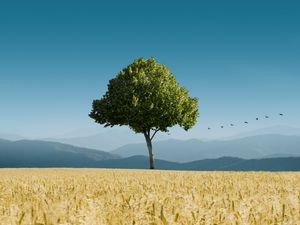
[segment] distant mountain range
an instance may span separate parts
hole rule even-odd
[[[251,131],[241,133],[235,136],[224,138],[221,139],[225,140],[229,140],[238,139],[246,137],[264,135],[269,134],[273,134],[289,136],[300,136],[300,129],[298,128],[288,126],[280,125],[276,126],[258,129]]]
[[[0,168],[49,168],[54,167],[59,168],[63,167],[80,168],[112,168],[135,169],[148,169],[149,162],[147,156],[134,156],[126,158],[118,158],[118,156],[96,150],[84,149],[62,144],[56,143],[37,141],[21,141],[13,142],[2,140],[0,140]],[[156,159],[155,162],[156,169],[174,170],[217,171],[300,171],[300,157],[261,159],[256,159],[248,160],[230,157],[223,157],[216,159],[208,159],[195,161],[184,163],[171,162],[164,160]]]
[[[95,134],[87,136],[70,137],[62,138],[48,138],[43,140],[58,142],[71,145],[95,149],[103,149],[107,151],[113,150],[126,144],[127,143],[139,143],[144,142],[144,136],[141,134],[136,134],[128,129],[122,129],[118,128],[120,129],[109,130],[105,132]],[[156,138],[156,140],[165,140],[167,139],[166,135],[160,133]]]
[[[272,134],[270,135],[263,135],[247,137],[239,139],[222,141],[204,141],[193,139],[185,141],[177,140],[168,140],[154,143],[154,154],[155,158],[176,162],[188,162],[196,160],[200,160],[210,158],[231,157],[235,157],[247,159],[261,158],[284,157],[300,156],[300,136],[289,136]],[[142,155],[147,156],[148,154],[145,143],[139,144],[132,144],[121,147],[111,152],[111,153],[119,155],[123,157],[128,157],[136,155]]]
[[[106,152],[97,150],[77,147],[59,143],[42,141],[22,140],[14,142],[0,139],[0,167],[69,167],[86,167],[97,166],[97,162],[102,160],[115,159],[120,158],[120,157],[111,153]]]
[[[123,127],[105,128],[107,129],[94,127],[92,128],[80,129],[75,131],[47,138],[36,138],[39,140],[49,141],[53,142],[57,142],[80,147],[100,150],[111,151],[121,147],[127,144],[136,144],[145,142],[143,135],[139,134],[134,134],[129,128]],[[252,136],[257,136],[269,134],[273,134],[291,136],[300,136],[300,129],[293,127],[281,125],[258,129],[242,133],[233,136],[214,138],[209,138],[204,135],[207,138],[202,138],[201,131],[198,135],[201,141],[218,141],[234,140]],[[181,130],[173,129],[170,137],[165,133],[159,132],[156,136],[154,140],[156,142],[168,140],[171,136],[174,139],[181,140],[187,140],[188,133],[182,132]],[[18,135],[5,133],[1,132],[0,135],[0,139],[4,139],[13,141],[25,139],[27,138]],[[214,132],[210,132],[212,136]],[[207,130],[205,130],[206,134],[207,136]]]
[[[108,129],[99,133],[93,134],[89,134],[88,131],[86,136],[77,134],[77,136],[67,135],[63,137],[49,138],[43,140],[58,142],[87,148],[95,149],[99,149],[107,151],[111,151],[116,149],[122,147],[127,144],[137,144],[145,142],[143,135],[139,134],[136,134],[127,128],[123,127],[115,127],[117,128]],[[300,129],[288,126],[273,126],[242,133],[234,136],[226,137],[216,139],[200,138],[201,141],[218,141],[234,140],[252,136],[256,136],[272,134],[291,136],[300,136]],[[156,142],[169,140],[171,136],[179,137],[174,139],[178,140],[182,140],[180,135],[176,134],[169,136],[165,133],[158,133],[154,140]]]
[[[199,160],[186,163],[181,163],[171,162],[163,160],[156,160],[155,165],[156,169],[175,170],[184,170],[207,171],[300,171],[300,157],[279,158],[261,159],[255,159],[247,160],[238,158],[228,157],[223,157],[216,159],[211,159]],[[148,169],[148,158],[144,156],[132,156],[132,157],[120,159],[112,160],[106,160],[99,162],[99,168],[116,168],[139,169]]]
[[[154,144],[155,163],[157,169],[188,170],[241,170],[284,171],[300,171],[300,137],[296,136],[270,135],[261,135],[257,136],[225,141],[202,141],[194,139],[186,141],[170,140],[158,142]],[[72,146],[55,142],[31,140],[9,141],[0,139],[0,168],[45,167],[63,167],[86,168],[133,168],[147,169],[149,164],[148,159],[148,155],[145,144],[134,144],[124,146],[114,151],[110,152]]]

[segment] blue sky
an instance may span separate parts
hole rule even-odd
[[[232,122],[237,123],[266,114],[275,115],[269,120],[261,121],[251,128],[257,128],[282,124],[300,127],[299,113],[300,81],[300,1],[283,0],[219,1],[210,0],[154,1],[112,0],[108,1],[74,1],[54,0],[25,1],[1,0],[0,8],[0,133],[15,133],[30,137],[52,136],[84,128],[98,128],[88,116],[93,99],[101,97],[105,91],[109,80],[134,59],[141,56],[146,57],[154,56],[158,61],[167,65],[172,71],[180,83],[188,88],[193,96],[198,96],[200,103],[200,115],[199,122],[193,131],[195,136],[206,135],[207,126],[214,127]],[[285,118],[275,117],[279,111],[286,114]],[[245,126],[236,127],[234,132],[242,132]],[[229,131],[218,130],[218,134],[225,134]]]

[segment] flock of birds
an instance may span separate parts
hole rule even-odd
[[[267,119],[271,118],[267,115],[266,115],[262,118]],[[255,120],[257,121],[260,120],[259,116],[258,118],[257,116]],[[244,121],[244,124],[249,124],[249,122],[248,121]],[[231,127],[235,126],[235,124],[231,123],[230,125]],[[226,126],[223,125],[219,127],[221,128],[222,129]],[[283,116],[283,114],[281,113],[277,114],[280,116]],[[208,126],[208,130],[211,130],[213,128],[209,127]]]

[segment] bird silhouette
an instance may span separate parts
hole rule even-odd
[[[262,118],[256,117],[255,120],[257,121],[263,118],[262,116]],[[278,113],[279,116],[284,116],[284,114],[282,113]],[[267,118],[265,119],[271,118],[267,115],[265,115],[264,118]],[[244,121],[244,124],[249,124],[249,122],[248,121]],[[230,124],[231,127],[235,126],[235,124],[231,123]],[[223,129],[224,127],[224,125],[222,125],[219,127]],[[211,130],[211,127],[206,128],[209,130]]]

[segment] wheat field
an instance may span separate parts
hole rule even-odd
[[[300,173],[233,172],[194,172],[172,171],[123,170],[101,169],[0,169],[0,224],[7,225],[22,224],[26,225],[35,224],[84,224],[88,225],[105,224],[113,225],[126,224],[152,225],[157,224],[242,224],[259,224],[263,225],[274,224],[300,224]]]

